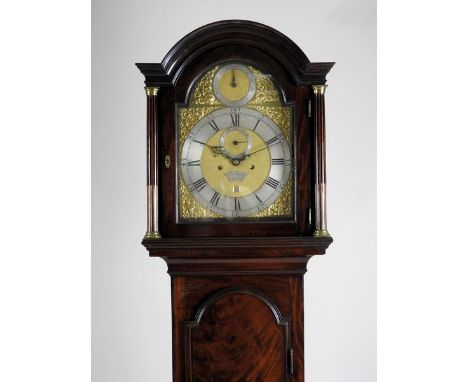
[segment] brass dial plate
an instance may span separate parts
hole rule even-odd
[[[251,216],[268,208],[281,195],[285,188],[290,175],[292,162],[288,143],[278,127],[271,119],[253,109],[243,108],[223,108],[209,114],[200,120],[191,131],[182,148],[181,163],[182,179],[189,191],[202,207],[228,218]]]
[[[193,89],[188,107],[179,107],[177,112],[179,164],[178,179],[178,219],[182,221],[197,219],[212,219],[229,217],[229,215],[220,213],[207,207],[204,202],[200,203],[193,191],[192,182],[185,181],[183,175],[183,147],[194,128],[202,120],[213,112],[226,108],[226,104],[221,102],[215,95],[214,84],[214,79],[223,67],[215,66],[209,70],[198,80]],[[281,179],[282,190],[274,201],[262,210],[252,211],[247,215],[233,215],[254,218],[262,218],[271,217],[294,218],[294,180],[293,129],[292,106],[285,106],[281,104],[279,92],[269,76],[250,66],[245,66],[253,75],[255,83],[255,92],[252,98],[241,109],[246,109],[259,113],[272,121],[284,139],[284,143],[288,148],[291,158],[290,172],[287,179]],[[263,150],[266,157],[270,156],[270,164],[262,170],[256,167],[257,172],[248,188],[239,187],[239,191],[243,197],[247,196],[249,191],[254,189],[268,178],[266,174],[267,169],[271,167],[271,156],[268,150]],[[228,189],[227,183],[219,182],[209,178],[219,171],[216,166],[209,171],[206,164],[203,170],[207,175],[207,181],[214,185],[213,190],[217,187],[217,192]],[[232,155],[240,155],[245,148],[246,144],[232,145],[233,137],[229,134],[226,138],[225,150]],[[219,132],[212,131],[211,137],[214,143],[224,134],[228,126],[221,127]],[[263,138],[251,134],[252,146],[258,145]],[[224,159],[228,165],[233,166],[231,161],[219,153],[220,166]],[[245,171],[246,164],[247,158],[239,166]],[[211,150],[206,150],[203,155],[211,155]],[[258,162],[263,164],[269,161],[264,158]],[[229,197],[234,197],[234,188],[232,188]],[[229,133],[241,134],[241,132],[233,130]],[[235,213],[235,205],[233,200],[232,205]]]

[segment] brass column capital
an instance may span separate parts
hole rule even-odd
[[[156,96],[159,90],[159,87],[145,87],[145,91],[147,96]]]
[[[324,94],[327,86],[328,85],[322,84],[318,85],[312,85],[312,89],[313,87],[314,94]]]

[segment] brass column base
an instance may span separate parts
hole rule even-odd
[[[162,238],[159,232],[146,232],[145,237],[144,235],[144,239],[160,239]]]
[[[331,237],[331,236],[327,230],[316,230],[313,235],[313,236],[317,238],[324,237]]]

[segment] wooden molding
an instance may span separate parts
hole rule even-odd
[[[146,86],[174,86],[177,82],[180,75],[189,64],[208,51],[221,47],[233,45],[240,46],[248,46],[266,53],[273,59],[277,60],[293,78],[296,85],[325,84],[326,76],[335,63],[331,62],[311,63],[301,49],[290,39],[276,30],[263,24],[255,22],[242,20],[226,20],[205,25],[190,33],[177,42],[160,63],[155,64],[147,63],[137,63],[136,65],[144,75]]]

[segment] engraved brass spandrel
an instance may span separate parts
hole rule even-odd
[[[202,207],[193,197],[191,193],[188,190],[183,181],[181,176],[179,174],[179,216],[181,219],[200,218],[223,218],[219,215]]]
[[[220,106],[198,107],[180,108],[178,115],[178,140],[179,156],[185,141],[193,126],[201,119],[208,114],[212,112],[221,108],[221,104]]]
[[[287,106],[285,107],[275,107],[256,105],[251,107],[254,108],[261,113],[264,114],[272,120],[279,127],[283,134],[287,139],[290,146],[293,138],[292,129],[292,117],[291,108]]]
[[[281,106],[279,95],[276,87],[272,81],[269,77],[253,67],[249,66],[249,69],[254,73],[256,81],[257,86],[256,93],[252,100],[246,105],[249,107],[253,107],[257,105]]]
[[[198,82],[192,94],[189,104],[190,107],[200,106],[212,106],[219,105],[221,108],[222,106],[221,102],[216,99],[213,89],[213,80],[215,75],[219,68],[219,66],[215,66],[215,67],[209,70]]]
[[[266,217],[273,217],[271,216],[280,217],[289,217],[293,216],[293,190],[292,177],[290,177],[282,193],[278,199],[270,206],[264,210],[252,216],[257,218]]]
[[[282,106],[281,103],[279,93],[277,88],[269,76],[250,66],[248,67],[255,75],[257,86],[257,90],[255,95],[251,101],[246,106],[254,109],[264,114],[274,121],[280,129],[291,146],[293,136],[292,133],[292,111],[290,106]]]

